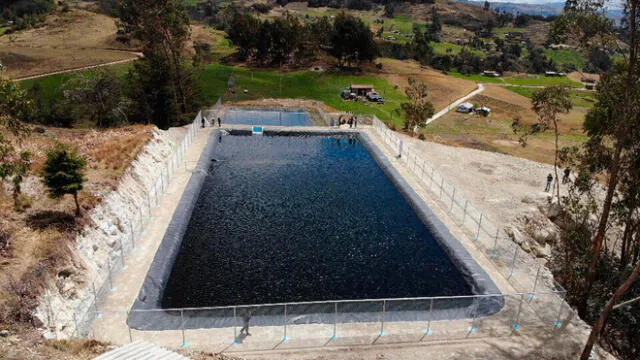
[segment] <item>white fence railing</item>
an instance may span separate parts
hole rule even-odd
[[[117,244],[111,249],[106,257],[106,271],[101,272],[87,284],[88,290],[85,297],[81,300],[73,313],[74,336],[86,336],[92,321],[100,314],[98,310],[108,294],[114,289],[114,276],[121,270],[126,267],[126,263],[129,253],[136,248],[136,244],[141,238],[152,217],[152,209],[158,206],[177,169],[184,167],[184,157],[189,147],[193,142],[198,130],[201,126],[202,112],[199,112],[192,123],[186,126],[187,131],[182,139],[173,149],[172,153],[161,167],[158,175],[147,190],[142,203],[138,205],[137,209],[123,218],[123,226],[125,230],[125,235],[117,239]]]
[[[101,340],[111,339],[114,335],[110,326],[108,333],[100,333],[106,328],[99,326],[91,328],[92,322],[104,316],[120,324],[127,333],[124,341],[163,339],[164,346],[191,344],[196,347],[205,331],[207,348],[217,341],[223,349],[242,340],[237,329],[254,321],[282,327],[282,332],[270,330],[250,339],[256,348],[267,349],[286,341],[301,341],[306,345],[317,342],[325,347],[340,336],[343,345],[347,338],[358,344],[384,336],[395,336],[403,341],[444,340],[463,338],[479,333],[485,336],[499,336],[531,329],[554,331],[564,324],[571,310],[563,299],[566,293],[547,270],[517,245],[481,211],[420,156],[413,142],[388,129],[384,123],[372,116],[373,128],[411,174],[419,179],[421,185],[430,191],[439,204],[471,239],[475,247],[487,257],[516,291],[512,293],[451,297],[355,300],[232,306],[205,308],[142,310],[118,309],[102,307],[103,300],[113,287],[113,275],[125,266],[128,252],[133,249],[150,219],[152,207],[157,206],[178,165],[184,163],[184,154],[196,135],[202,119],[199,113],[147,194],[145,202],[137,209],[138,216],[128,220],[129,231],[109,257],[107,273],[91,282],[89,298],[77,310],[75,337],[89,336]],[[169,323],[174,322],[174,331],[137,330],[128,326],[127,318],[131,316],[155,316],[170,317]],[[220,101],[213,110],[209,110],[209,119],[214,119],[220,108]],[[486,310],[488,305],[503,304],[497,312]],[[409,312],[415,317],[409,323],[405,317]]]
[[[374,118],[373,127],[386,144],[412,174],[419,179],[422,185],[431,192],[434,198],[438,200],[447,213],[472,240],[475,247],[483,253],[490,259],[500,272],[518,292],[529,293],[534,293],[543,289],[560,294],[566,293],[562,286],[555,281],[552,274],[541,264],[512,241],[500,227],[494,224],[486,214],[476,207],[452,184],[447,181],[435,168],[422,158],[416,148],[414,139],[408,139],[391,130],[379,119]]]

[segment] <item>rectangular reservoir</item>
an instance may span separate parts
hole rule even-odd
[[[315,124],[316,120],[314,120],[310,113],[304,110],[286,109],[272,110],[243,108],[228,108],[224,113],[223,124],[248,125],[277,126],[302,126],[327,125],[323,123],[319,124]]]
[[[386,310],[403,320],[424,319],[427,308],[433,317],[428,300],[410,300],[406,299],[457,296],[456,301],[442,302],[437,318],[475,317],[497,311],[501,306],[495,299],[479,300],[472,296],[500,293],[491,280],[371,143],[367,135],[358,133],[272,132],[252,136],[252,131],[231,131],[217,130],[213,134],[190,181],[153,263],[129,318],[130,326],[141,329],[164,329],[177,328],[176,312],[167,309],[203,308],[194,327],[225,327],[224,318],[233,318],[232,307],[258,304],[313,303],[314,322],[336,321],[335,317],[323,319],[323,315],[335,311],[330,301],[377,299],[404,299],[391,304]],[[379,303],[363,301],[354,305],[350,312],[360,314],[363,322],[376,314]],[[270,325],[268,306],[251,310],[254,318],[262,313],[263,325]],[[311,307],[300,305],[300,312],[308,315]],[[159,320],[159,309],[165,309],[166,319]]]

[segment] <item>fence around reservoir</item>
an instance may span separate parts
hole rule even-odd
[[[476,249],[487,257],[514,289],[514,293],[445,297],[345,300],[196,308],[136,310],[103,308],[103,301],[113,288],[113,276],[125,266],[128,252],[132,250],[150,220],[151,208],[158,205],[158,198],[165,190],[177,166],[184,163],[183,156],[201,124],[201,112],[189,126],[187,134],[170,158],[139,208],[137,217],[131,218],[127,225],[130,230],[108,258],[108,274],[92,281],[88,299],[81,302],[74,318],[76,329],[74,336],[122,343],[139,340],[151,341],[167,347],[188,346],[211,351],[234,351],[263,350],[278,347],[299,347],[453,340],[474,337],[508,336],[514,332],[525,334],[530,331],[547,333],[559,331],[571,316],[571,309],[564,301],[565,291],[553,278],[547,269],[513,243],[509,237],[420,156],[411,140],[400,136],[375,117],[371,116],[373,128],[411,174],[418,178],[421,186],[429,190],[437,202],[472,240]],[[170,319],[166,327],[130,327],[127,321],[133,317],[147,317],[160,312]],[[209,110],[206,117],[213,122],[220,110],[220,101],[213,110]],[[239,330],[246,325],[250,325],[250,338]],[[114,334],[113,323],[119,324],[121,330]]]
[[[471,238],[475,247],[487,257],[501,274],[518,293],[529,293],[529,305],[535,308],[540,316],[544,317],[546,321],[552,320],[552,325],[562,325],[554,319],[552,308],[561,313],[560,304],[569,310],[568,305],[563,301],[566,291],[560,284],[556,282],[549,270],[524,251],[498,226],[494,224],[486,214],[472,204],[454,185],[450,183],[431,165],[419,155],[419,151],[415,147],[416,140],[403,137],[388,128],[383,122],[376,118],[373,122],[373,126],[378,134],[410,172],[419,179],[422,186],[430,191],[433,196],[462,230]]]
[[[88,288],[72,315],[74,328],[72,337],[85,337],[89,334],[92,321],[100,316],[100,308],[107,296],[114,288],[114,277],[121,270],[127,267],[126,263],[129,253],[136,248],[136,242],[141,239],[151,219],[152,209],[157,207],[177,169],[185,167],[184,156],[195,137],[202,123],[202,112],[201,110],[190,124],[186,126],[186,132],[182,139],[173,147],[172,152],[160,168],[158,176],[151,182],[142,200],[135,211],[126,215],[122,227],[124,231],[124,236],[118,238],[116,243],[106,256],[105,263],[106,271],[101,272],[87,284]],[[220,98],[212,111],[216,115],[222,106]],[[50,301],[46,295],[43,301]],[[55,308],[50,311],[55,314]],[[65,337],[61,333],[59,337]]]

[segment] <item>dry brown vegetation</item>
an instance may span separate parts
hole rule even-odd
[[[5,67],[7,76],[15,78],[64,70],[134,58],[137,58],[136,49],[122,44],[116,40],[116,29],[115,19],[101,14],[81,9],[72,9],[67,12],[58,11],[48,16],[43,24],[36,28],[0,36],[0,61]]]
[[[477,87],[474,82],[445,75],[439,71],[421,66],[418,62],[409,60],[404,60],[386,59],[378,59],[383,65],[382,76],[388,80],[392,85],[396,86],[402,90],[408,85],[408,78],[413,77],[420,81],[424,81],[428,87],[428,100],[432,102],[437,110],[444,108],[449,104],[459,98],[469,93]]]
[[[60,359],[73,360],[92,359],[109,349],[106,344],[93,340],[66,340],[62,341],[52,340],[45,340],[29,329],[20,327],[9,327],[9,336],[5,337],[0,337],[0,358],[10,360],[28,360],[51,359],[62,360]]]
[[[489,117],[451,112],[430,124],[425,128],[424,133],[427,140],[455,146],[460,146],[499,152],[540,162],[553,163],[554,146],[553,135],[549,132],[530,137],[526,147],[522,147],[518,140],[520,135],[514,133],[511,126],[514,119],[519,116],[523,125],[531,125],[537,121],[537,116],[531,109],[530,99],[498,86],[487,86],[487,90],[469,100],[474,104],[487,106],[492,109],[492,113]],[[560,147],[574,145],[583,141],[585,136],[582,129],[582,124],[587,108],[576,107],[569,114],[561,115],[560,125]]]
[[[32,131],[22,146],[33,154],[33,173],[23,184],[23,197],[26,204],[24,212],[14,209],[10,186],[4,183],[0,189],[0,324],[27,323],[38,324],[31,316],[31,310],[36,306],[37,296],[48,280],[64,275],[73,260],[70,250],[76,234],[87,224],[86,218],[74,218],[73,213],[74,206],[72,198],[50,199],[38,176],[45,160],[46,152],[57,141],[68,143],[88,160],[87,183],[80,196],[83,209],[87,211],[99,203],[101,194],[116,187],[118,180],[152,136],[153,127],[140,125],[100,131],[92,130],[41,128],[41,132]],[[78,267],[82,264],[72,264]]]

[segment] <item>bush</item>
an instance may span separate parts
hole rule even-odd
[[[14,209],[18,212],[23,212],[31,207],[33,203],[33,200],[28,196],[24,194],[19,194],[14,203]]]
[[[266,3],[254,3],[250,8],[251,10],[259,13],[264,14],[268,13],[273,7],[273,5]]]

